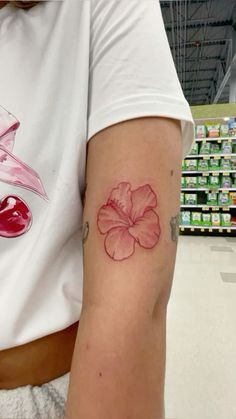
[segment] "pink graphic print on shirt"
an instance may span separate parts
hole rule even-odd
[[[19,121],[10,113],[0,106],[0,181],[20,187],[25,188],[37,194],[47,201],[49,200],[39,176],[36,172],[13,154],[13,149],[16,135],[16,131],[20,125]],[[28,231],[32,223],[32,215],[30,210],[26,203],[19,197],[15,195],[10,195],[0,199],[0,237],[17,237]]]

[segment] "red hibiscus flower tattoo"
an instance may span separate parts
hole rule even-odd
[[[117,261],[121,261],[128,258],[134,254],[136,244],[146,249],[151,249],[158,243],[161,232],[158,214],[153,210],[157,205],[157,199],[156,195],[148,183],[134,190],[131,190],[131,183],[123,182],[113,189],[106,203],[99,210],[97,218],[97,224],[100,233],[106,235],[104,242],[105,249],[110,258]]]

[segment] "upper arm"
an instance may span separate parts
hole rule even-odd
[[[167,303],[170,291],[176,251],[178,229],[176,217],[179,211],[180,180],[181,176],[182,142],[180,124],[177,120],[153,117],[129,120],[109,127],[96,134],[88,143],[86,175],[86,196],[83,215],[84,235],[84,272],[83,307],[109,308],[111,312],[116,313],[116,307],[121,313],[139,309],[140,313],[154,308],[159,298]]]

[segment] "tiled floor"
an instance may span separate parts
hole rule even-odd
[[[166,391],[165,395],[166,419],[236,419],[236,238],[230,240],[222,237],[206,237],[180,236],[176,267],[171,297],[168,305],[167,328]]]

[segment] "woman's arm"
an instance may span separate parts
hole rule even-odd
[[[178,121],[163,118],[151,117],[126,121],[105,129],[94,136],[89,142],[86,179],[87,185],[83,219],[84,229],[84,283],[82,311],[73,358],[66,413],[66,419],[158,419],[164,417],[164,397],[166,338],[166,311],[171,289],[175,261],[178,231],[178,220],[182,151],[181,129]]]

